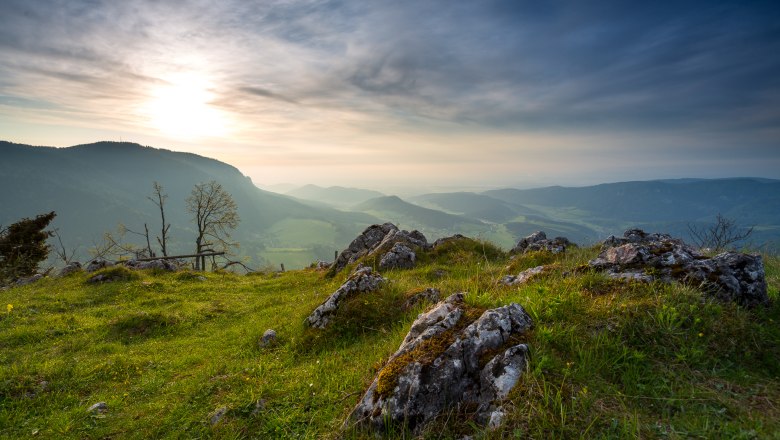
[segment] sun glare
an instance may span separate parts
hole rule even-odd
[[[174,76],[168,80],[167,84],[152,91],[150,99],[143,111],[151,124],[167,136],[179,139],[195,139],[207,137],[221,137],[227,133],[226,120],[224,113],[210,104],[214,97],[210,84],[206,79],[194,74]]]

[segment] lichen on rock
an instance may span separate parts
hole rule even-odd
[[[349,246],[338,255],[330,270],[331,275],[337,273],[349,265],[357,262],[364,257],[376,256],[380,261],[385,260],[386,268],[397,267],[409,268],[414,266],[414,249],[427,249],[431,247],[424,235],[418,231],[409,231],[400,230],[391,223],[385,223],[381,225],[371,225],[352,241]],[[395,247],[400,244],[403,248]]]
[[[528,347],[518,341],[533,325],[530,317],[517,303],[485,311],[465,305],[462,293],[457,293],[449,297],[415,320],[400,347],[381,370],[345,423],[365,426],[381,432],[387,423],[402,425],[411,430],[416,431],[445,411],[465,405],[475,409],[477,423],[498,423],[503,413],[502,402],[521,376],[526,366]]]
[[[556,237],[552,239],[548,239],[546,235],[543,231],[537,231],[526,237],[522,238],[512,250],[511,253],[520,254],[527,252],[538,251],[546,251],[555,254],[566,252],[566,248],[573,245],[566,237]]]

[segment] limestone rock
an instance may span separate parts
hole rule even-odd
[[[94,272],[103,268],[110,267],[114,265],[114,263],[103,259],[99,258],[89,262],[86,268],[86,272]]]
[[[416,257],[416,255],[413,250],[400,242],[396,242],[390,250],[382,256],[379,266],[380,270],[395,269],[399,268],[404,269],[414,268]]]
[[[532,234],[520,240],[516,246],[512,249],[512,253],[520,254],[531,251],[547,251],[555,254],[565,252],[566,248],[573,244],[565,237],[557,237],[551,240],[547,238],[546,234],[542,231],[537,231]]]
[[[526,367],[528,355],[527,345],[510,343],[512,337],[525,333],[532,327],[531,319],[521,306],[514,304],[486,311],[473,322],[467,322],[467,310],[461,293],[450,296],[416,319],[400,347],[377,376],[346,422],[368,426],[379,432],[383,431],[387,422],[406,426],[417,431],[444,411],[464,405],[475,408],[478,422],[485,424],[498,424],[503,413],[501,402],[517,382]]]
[[[157,260],[145,261],[131,260],[125,263],[126,267],[136,270],[143,270],[154,269],[164,271],[169,271],[173,272],[178,270],[180,266],[175,260],[167,259],[155,259]]]
[[[73,273],[78,272],[82,270],[82,265],[78,262],[70,262],[72,263],[68,263],[65,267],[63,267],[59,273],[59,277],[63,277]]]
[[[343,250],[338,256],[331,269],[335,272],[341,271],[344,267],[357,261],[361,258],[374,255],[382,257],[386,253],[391,250],[396,243],[401,243],[410,249],[417,248],[426,249],[431,248],[424,235],[418,231],[411,232],[399,230],[396,226],[391,223],[386,223],[381,225],[374,225],[370,226],[351,242],[347,249]]]
[[[267,329],[262,336],[259,343],[260,347],[267,347],[272,345],[276,343],[277,338],[277,334],[275,330],[271,329]]]
[[[106,402],[98,402],[89,407],[87,411],[91,413],[98,413],[100,414],[105,413],[108,409]]]
[[[511,286],[523,284],[529,281],[533,278],[545,272],[549,266],[541,265],[536,267],[525,270],[516,275],[508,275],[502,278],[499,282],[504,285]]]
[[[228,412],[228,408],[223,406],[223,407],[218,408],[209,415],[210,424],[213,426],[219,423],[224,417],[227,413]]]
[[[306,322],[310,327],[323,329],[327,326],[338,309],[341,303],[353,295],[378,290],[382,284],[386,281],[381,275],[372,272],[371,267],[359,266],[345,282],[306,318]]]
[[[745,306],[752,306],[769,303],[763,263],[760,255],[751,255],[734,252],[726,252],[711,258],[707,258],[681,240],[672,237],[667,234],[650,234],[638,229],[632,229],[625,232],[623,237],[610,237],[602,243],[602,250],[597,258],[588,262],[591,267],[604,271],[612,278],[650,282],[655,280],[666,282],[677,280],[698,286],[712,296],[724,301],[733,301]]]

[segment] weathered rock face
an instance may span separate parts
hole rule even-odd
[[[525,344],[512,343],[513,338],[526,332],[532,327],[531,319],[521,306],[514,304],[486,311],[470,323],[469,311],[463,302],[463,294],[452,295],[416,319],[400,347],[377,376],[346,422],[368,426],[381,433],[386,422],[407,426],[410,430],[418,430],[445,410],[464,405],[475,408],[478,422],[493,425],[499,424],[503,415],[501,403],[526,369],[528,350]]]
[[[381,225],[374,225],[370,226],[354,240],[350,244],[347,249],[341,252],[333,264],[332,270],[338,272],[348,265],[358,261],[360,258],[373,255],[382,256],[392,250],[393,246],[397,243],[403,244],[409,249],[417,248],[426,249],[430,247],[424,235],[418,231],[409,232],[400,230],[394,225],[390,223],[386,223]]]
[[[356,294],[371,292],[379,289],[382,284],[386,281],[381,275],[372,272],[371,267],[359,266],[348,279],[344,283],[307,317],[306,322],[310,327],[323,329],[328,325],[341,304],[350,297]]]
[[[625,232],[623,237],[610,237],[603,242],[601,252],[597,258],[588,262],[591,267],[605,271],[610,277],[647,282],[657,280],[668,282],[676,280],[700,286],[709,294],[721,300],[733,301],[745,306],[752,306],[769,303],[763,263],[760,255],[750,255],[727,251],[712,258],[707,258],[681,240],[665,234],[649,234],[637,229],[632,229]]]
[[[415,267],[416,254],[409,247],[397,241],[390,250],[382,256],[379,266],[380,270],[394,269],[399,268],[406,269]]]
[[[126,267],[137,270],[155,269],[165,271],[177,271],[180,266],[175,260],[165,259],[160,259],[156,260],[146,261],[131,260],[125,263]]]
[[[533,278],[545,272],[549,266],[541,265],[536,267],[525,270],[516,275],[507,275],[502,278],[499,283],[504,285],[511,286],[523,284],[529,281]]]
[[[77,272],[82,270],[82,265],[78,262],[70,262],[72,263],[68,263],[59,273],[59,276],[62,277],[69,275],[69,274]]]
[[[115,265],[111,262],[100,258],[90,261],[86,268],[86,272],[94,272],[101,269]]]
[[[513,248],[511,252],[519,254],[532,251],[547,251],[553,253],[560,253],[565,252],[566,248],[572,244],[566,237],[557,237],[551,240],[547,238],[546,234],[542,231],[538,231],[520,240],[517,245]]]

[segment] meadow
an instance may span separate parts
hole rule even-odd
[[[404,307],[405,301],[422,288],[437,287],[444,296],[463,290],[468,304],[484,308],[519,302],[532,316],[535,326],[527,341],[532,355],[528,369],[509,397],[510,415],[498,430],[485,430],[454,409],[421,432],[421,438],[488,438],[780,438],[780,304],[780,259],[766,255],[765,261],[771,306],[749,309],[708,300],[694,285],[626,283],[581,268],[598,250],[594,248],[573,249],[562,255],[531,253],[513,259],[490,243],[472,242],[421,255],[415,269],[383,272],[389,281],[381,291],[354,297],[344,307],[333,326],[321,332],[304,327],[305,317],[345,280],[346,271],[331,278],[313,269],[252,274],[136,271],[111,268],[121,280],[99,284],[86,283],[90,274],[78,273],[0,292],[0,438],[374,438],[371,433],[343,426],[344,420],[390,355],[397,349],[412,322],[430,303]],[[509,287],[496,283],[502,276],[541,264],[555,264],[555,269],[523,286]],[[278,333],[277,342],[265,348],[257,343],[269,327]],[[96,402],[106,402],[106,411],[87,411]],[[399,428],[390,437],[409,437]]]

